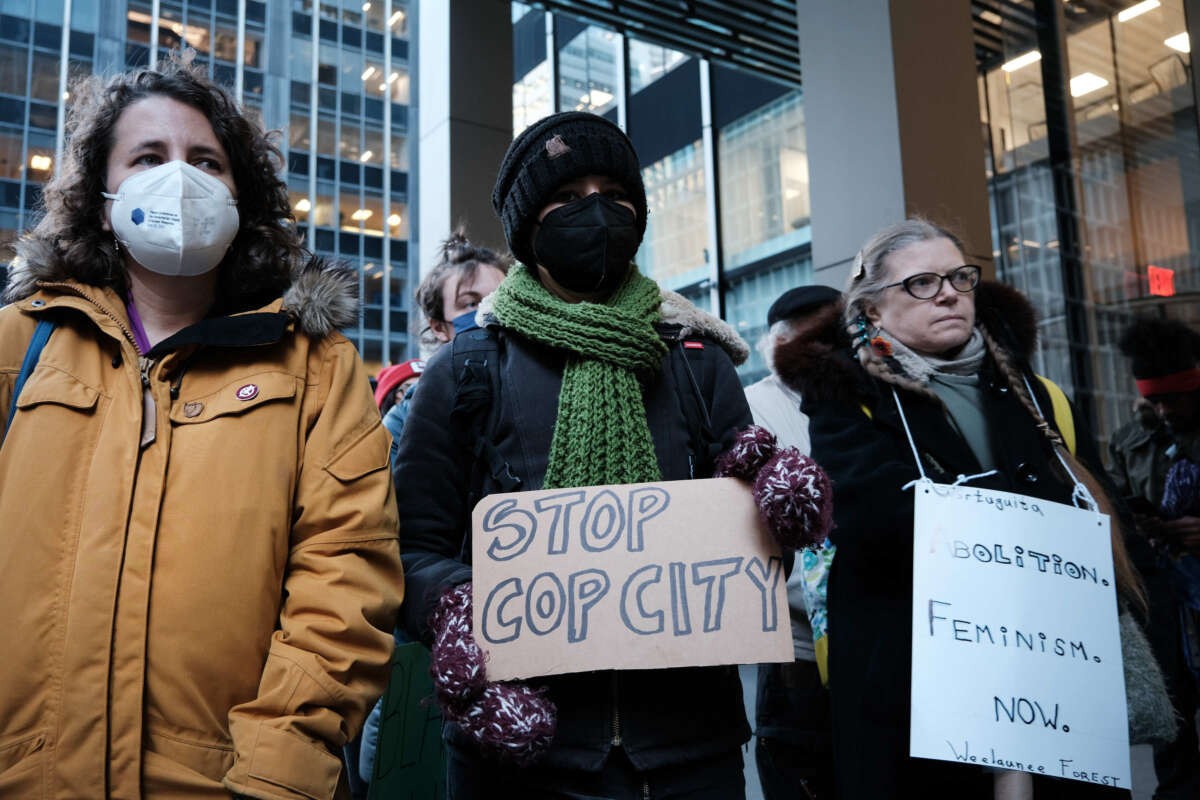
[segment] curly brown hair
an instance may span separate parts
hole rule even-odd
[[[173,54],[155,67],[146,67],[108,77],[91,75],[73,85],[66,127],[68,145],[59,168],[43,192],[45,214],[33,230],[16,245],[20,255],[50,246],[62,272],[83,283],[128,291],[128,277],[111,233],[103,229],[105,179],[117,121],[128,106],[152,95],[164,96],[193,107],[205,115],[228,157],[237,192],[240,229],[220,265],[214,311],[226,314],[255,308],[274,300],[289,284],[293,267],[306,261],[308,255],[296,232],[285,183],[281,179],[282,155],[272,140],[279,132],[266,132],[258,118],[240,109],[231,94],[192,65],[193,51]]]

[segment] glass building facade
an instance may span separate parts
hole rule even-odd
[[[982,66],[978,77],[985,164],[990,192],[995,261],[999,278],[1028,294],[1038,310],[1040,332],[1035,368],[1061,384],[1090,419],[1102,441],[1131,415],[1136,392],[1127,362],[1115,345],[1123,328],[1136,313],[1171,316],[1196,326],[1200,315],[1200,152],[1195,89],[1183,0],[1132,1],[1105,6],[1064,5],[1059,36],[1034,2],[1018,3],[1040,26],[1037,36],[1018,26],[1002,25],[1003,55]]]
[[[982,170],[987,174],[996,276],[1028,294],[1038,310],[1041,333],[1035,367],[1067,388],[1102,440],[1128,416],[1135,388],[1114,342],[1134,313],[1161,313],[1196,323],[1200,314],[1200,141],[1185,0],[1062,4],[1052,25],[1045,0],[1013,0],[997,10],[987,3],[975,6]],[[160,55],[183,44],[195,50],[197,62],[261,113],[268,128],[281,130],[286,176],[299,229],[314,252],[347,260],[359,268],[364,309],[358,326],[346,332],[372,366],[416,354],[411,298],[418,267],[409,256],[416,196],[415,79],[416,0],[0,0],[0,265],[11,259],[11,239],[35,223],[42,186],[55,168],[71,77],[149,63],[152,41]],[[780,72],[728,64],[672,48],[584,6],[512,2],[513,133],[553,111],[586,110],[605,115],[628,131],[641,157],[651,216],[637,262],[648,275],[731,322],[752,345],[765,333],[766,308],[785,289],[813,281],[805,107],[801,88]],[[740,371],[747,383],[766,374],[757,351]],[[993,32],[987,48],[977,46],[983,27]]]
[[[343,332],[356,343],[371,369],[406,358],[411,350],[408,316],[413,282],[408,258],[409,218],[409,161],[411,8],[405,0],[338,0],[327,2],[272,0],[2,0],[0,7],[0,248],[0,264],[12,258],[11,240],[36,223],[42,187],[52,173],[62,141],[62,124],[72,78],[94,72],[108,73],[149,63],[154,42],[159,58],[182,46],[195,50],[195,62],[260,114],[267,128],[279,131],[288,187],[300,234],[313,252],[347,261],[358,268],[363,306],[358,326]]]
[[[800,88],[709,61],[563,14],[514,1],[512,18],[514,51],[513,108],[514,134],[552,111],[586,110],[604,115],[627,130],[640,156],[650,212],[646,236],[636,258],[640,268],[664,287],[680,293],[730,322],[753,345],[765,332],[767,307],[786,289],[812,281],[808,178],[802,98]],[[740,370],[744,383],[759,379],[768,369],[757,351]]]

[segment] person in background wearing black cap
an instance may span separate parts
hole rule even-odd
[[[761,664],[758,671],[756,710],[756,762],[765,800],[781,800],[785,798],[832,798],[834,781],[829,695],[823,684],[810,614],[823,621],[825,561],[833,556],[833,546],[801,554],[802,567],[793,568],[787,586],[796,661],[790,664]],[[811,449],[807,416],[801,411],[801,396],[779,372],[775,350],[821,318],[837,315],[841,292],[831,287],[816,285],[796,287],[782,294],[768,309],[768,330],[758,345],[772,373],[745,389],[754,421],[774,434],[782,447],[795,447],[807,455]],[[813,576],[817,579],[806,586],[806,576]]]
[[[733,365],[748,357],[748,348],[732,328],[644,277],[631,262],[645,232],[648,211],[640,164],[630,141],[615,124],[590,113],[570,112],[543,118],[515,139],[501,164],[492,200],[517,263],[476,314],[482,329],[460,336],[430,359],[401,441],[396,475],[408,595],[400,624],[432,645],[434,685],[447,725],[447,791],[452,800],[481,797],[676,797],[735,800],[744,796],[741,746],[751,737],[735,666],[577,673],[541,678],[525,683],[486,683],[483,658],[471,635],[470,511],[476,500],[494,492],[709,477],[716,458],[752,420]],[[455,364],[464,347],[485,348],[490,338],[493,349],[477,361],[493,369],[486,413],[467,414]],[[455,433],[481,417],[489,421],[465,446],[456,443]]]
[[[772,374],[746,388],[746,397],[756,424],[762,425],[775,434],[781,446],[794,446],[804,453],[809,453],[808,419],[800,410],[801,396],[781,378],[776,370],[773,357],[776,344],[792,340],[798,325],[815,312],[837,302],[842,295],[838,290],[825,286],[803,286],[787,290],[768,309],[768,330],[758,345]]]
[[[1177,713],[1182,721],[1176,742],[1155,746],[1156,800],[1171,800],[1200,797],[1200,754],[1194,721],[1198,702],[1195,674],[1200,658],[1193,645],[1197,640],[1195,600],[1200,597],[1200,581],[1174,568],[1195,559],[1171,559],[1168,554],[1200,556],[1200,494],[1196,487],[1197,465],[1200,459],[1200,336],[1181,322],[1156,318],[1135,319],[1117,342],[1123,354],[1130,359],[1143,411],[1113,433],[1109,446],[1114,483],[1138,516],[1138,528],[1159,544],[1159,559],[1136,537],[1130,542],[1132,555],[1145,580],[1150,606],[1148,637],[1162,669]],[[1192,592],[1178,591],[1190,583]]]

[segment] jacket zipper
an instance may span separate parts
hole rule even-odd
[[[138,360],[142,391],[142,420],[139,447],[144,448],[155,441],[157,426],[157,405],[150,385],[149,372],[155,361],[140,355]]]
[[[613,732],[611,744],[618,747],[622,746],[622,740],[620,726],[619,697],[618,682],[618,675],[616,671],[612,672],[611,693],[613,708],[612,728]]]
[[[150,386],[149,372],[154,362],[144,356],[141,352],[135,336],[125,323],[92,296],[69,283],[57,282],[43,282],[38,285],[44,288],[53,288],[81,297],[90,303],[99,311],[115,323],[126,339],[140,356],[138,360],[142,395],[142,420],[140,442],[140,447],[144,447],[153,442],[156,436],[157,418],[156,404]]]
[[[642,794],[643,800],[650,800],[650,790],[649,786],[648,779],[643,779],[643,790]]]
[[[85,299],[116,324],[126,338],[134,347],[135,351],[140,352],[136,338],[127,326],[115,315],[93,297],[70,284],[54,282],[55,283],[39,283],[40,287],[60,289]]]

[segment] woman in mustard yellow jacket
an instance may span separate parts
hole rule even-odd
[[[225,798],[332,798],[346,791],[338,754],[384,687],[402,584],[387,439],[361,362],[338,328],[354,323],[354,272],[311,259],[296,237],[274,147],[225,92],[179,60],[73,88],[68,149],[45,193],[46,215],[18,244],[0,317],[0,424],[16,404],[0,454],[0,797]],[[43,320],[53,324],[48,342],[14,401],[15,385],[36,327]]]

